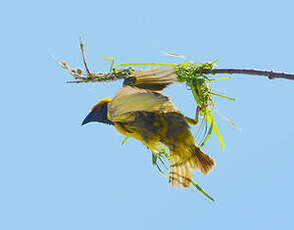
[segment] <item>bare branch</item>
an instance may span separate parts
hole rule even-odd
[[[269,71],[253,69],[217,69],[217,68],[210,71],[203,71],[204,74],[243,74],[250,75],[265,76],[269,78],[270,79],[278,78],[282,78],[292,80],[294,80],[294,74],[282,72]]]

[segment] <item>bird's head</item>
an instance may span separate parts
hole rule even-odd
[[[109,98],[105,98],[105,99],[100,100],[91,110],[90,112],[83,121],[82,124],[82,125],[86,124],[90,122],[99,122],[108,124],[113,125],[113,122],[109,120],[107,116],[108,108],[107,109],[108,103],[113,99]]]

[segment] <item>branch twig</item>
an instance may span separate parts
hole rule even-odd
[[[91,75],[89,68],[88,68],[85,56],[84,49],[84,45],[81,39],[80,42],[80,46],[82,54],[83,62],[86,70],[89,76],[90,75]]]

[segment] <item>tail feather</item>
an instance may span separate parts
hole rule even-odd
[[[170,172],[169,181],[171,186],[174,187],[189,187],[192,175],[192,171],[189,167],[187,162],[183,164],[177,164],[175,158],[176,157],[171,156],[170,159]]]
[[[192,158],[190,161],[194,162],[192,163],[194,167],[191,168],[195,169],[193,168],[198,168],[204,175],[208,174],[211,169],[215,166],[215,161],[209,156],[200,150],[200,148],[194,145],[192,148],[193,149],[193,153]]]
[[[191,157],[184,159],[180,155],[171,152],[170,161],[170,172],[169,181],[171,186],[176,187],[185,187],[183,188],[189,187],[192,177],[192,172],[193,170],[198,169],[204,174],[208,174],[209,171],[214,167],[215,163],[213,159],[200,150],[197,146],[193,145],[191,148],[191,152],[190,153]]]

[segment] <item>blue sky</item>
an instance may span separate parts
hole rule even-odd
[[[93,105],[103,97],[112,97],[122,82],[81,85],[71,85],[64,82],[71,79],[67,73],[56,65],[50,55],[66,60],[72,67],[82,66],[78,40],[81,34],[85,43],[88,63],[92,71],[108,71],[110,62],[100,56],[112,56],[119,62],[181,62],[175,58],[162,55],[163,51],[183,54],[190,60],[201,62],[219,60],[218,67],[255,68],[290,72],[294,73],[293,56],[294,51],[293,12],[293,1],[152,1],[53,1],[7,1],[1,4],[1,76],[1,104],[0,199],[0,229],[180,229],[293,229],[294,184],[293,179],[294,146],[293,99],[294,82],[286,80],[268,80],[267,78],[241,75],[226,81],[218,82],[213,86],[222,90],[229,96],[236,98],[235,103],[217,98],[216,105],[218,110],[237,124],[241,130],[233,128],[221,119],[216,118],[226,146],[223,151],[214,136],[203,149],[216,159],[216,168],[207,176],[197,175],[196,181],[217,199],[214,203],[192,189],[173,189],[151,164],[151,154],[140,142],[131,139],[122,147],[123,137],[112,127],[100,124],[90,124],[81,128],[81,122]],[[189,91],[182,84],[174,84],[163,93],[171,96],[173,101],[186,115],[193,116],[196,106]]]

